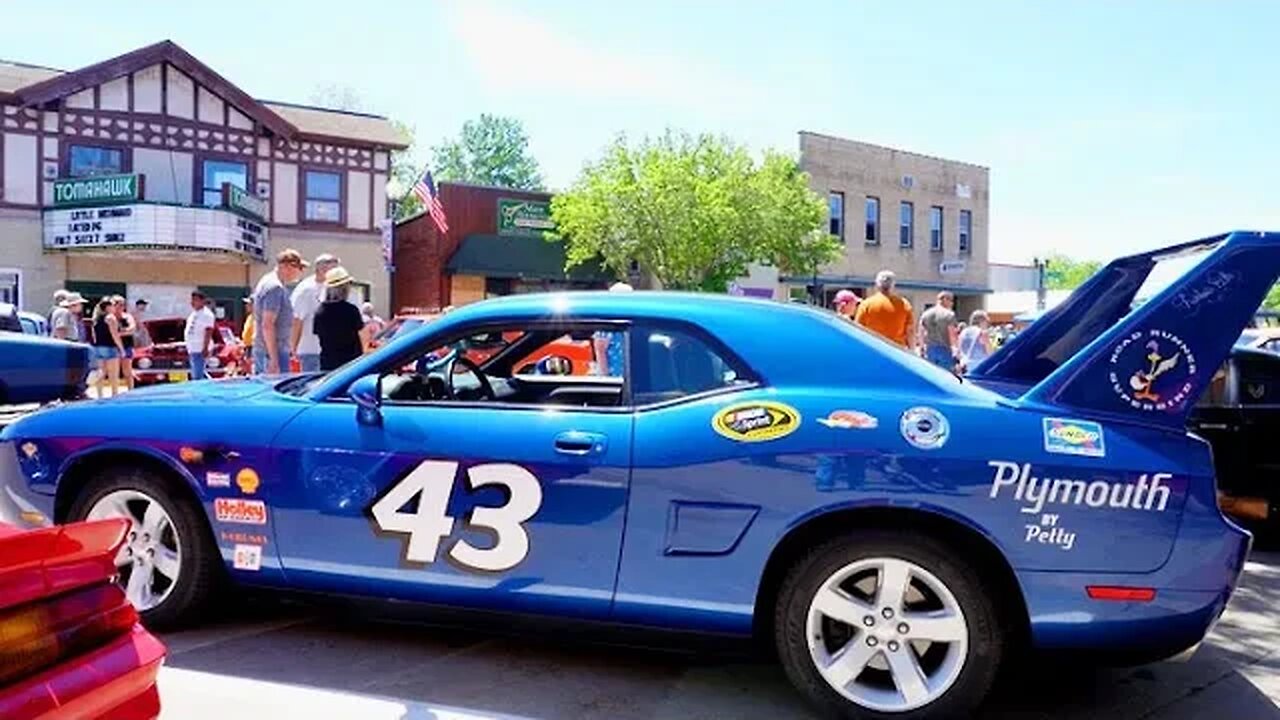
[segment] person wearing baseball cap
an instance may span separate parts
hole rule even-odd
[[[291,355],[298,357],[301,372],[315,372],[321,370],[321,346],[314,329],[314,318],[324,298],[326,273],[340,265],[340,261],[335,255],[324,253],[316,257],[313,264],[314,273],[303,279],[292,292],[290,300],[293,314],[290,342]]]
[[[861,300],[853,291],[846,289],[842,289],[835,294],[833,306],[836,312],[843,317],[853,323],[857,308]]]
[[[308,264],[297,250],[286,249],[277,254],[275,268],[260,279],[252,295],[256,330],[253,351],[254,372],[258,374],[278,374],[287,371],[293,322],[293,312],[288,288],[298,282]]]

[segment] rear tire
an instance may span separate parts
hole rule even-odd
[[[170,629],[192,624],[217,590],[222,570],[221,557],[204,514],[196,503],[174,491],[171,483],[145,468],[118,466],[105,469],[88,482],[71,507],[69,521],[123,516],[131,522],[130,532],[117,558],[117,566],[121,568],[120,580],[148,628],[157,630]],[[142,572],[151,578],[140,577],[131,584],[135,574]],[[154,537],[148,532],[158,528]]]
[[[815,705],[833,717],[863,720],[955,718],[967,717],[984,700],[996,678],[1007,643],[993,599],[987,596],[978,569],[957,558],[944,544],[928,536],[877,530],[853,532],[819,545],[795,563],[783,581],[775,611],[775,639],[782,664],[792,683]]]

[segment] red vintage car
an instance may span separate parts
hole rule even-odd
[[[130,523],[121,519],[108,519],[26,531],[0,522],[0,661],[0,718],[7,720],[153,720],[161,713],[156,678],[166,653],[164,645],[140,626],[138,614],[114,579],[117,572],[117,557],[126,541]]]
[[[136,383],[140,385],[168,382],[179,382],[189,379],[190,367],[189,355],[184,342],[185,320],[180,318],[166,318],[143,321],[153,343],[149,347],[134,349],[133,369]],[[244,346],[228,324],[220,322],[215,327],[213,352],[206,364],[206,371],[211,379],[246,374]]]

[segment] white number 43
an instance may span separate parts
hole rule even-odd
[[[485,571],[503,571],[514,567],[524,560],[529,550],[529,537],[523,525],[539,510],[542,500],[542,488],[536,477],[524,468],[513,464],[494,463],[473,466],[466,472],[469,488],[474,489],[490,485],[503,485],[509,490],[509,502],[499,507],[476,506],[472,511],[468,527],[486,528],[496,534],[496,541],[491,548],[478,548],[460,538],[449,550],[448,556],[462,565]],[[449,461],[427,460],[420,464],[371,507],[372,517],[382,531],[408,534],[407,561],[431,564],[436,561],[441,539],[452,534],[455,519],[446,513],[459,463]],[[417,512],[401,512],[401,508],[419,493]]]

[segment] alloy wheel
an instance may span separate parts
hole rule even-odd
[[[832,688],[856,705],[879,712],[905,712],[924,706],[940,698],[955,683],[968,654],[968,625],[954,595],[936,576],[916,564],[898,558],[876,557],[859,560],[840,568],[821,585],[809,605],[806,627],[810,656],[820,674]]]
[[[115,558],[115,563],[120,573],[120,582],[128,598],[139,612],[149,610],[161,604],[171,594],[179,577],[181,565],[181,548],[177,533],[170,516],[157,500],[138,490],[121,489],[112,491],[95,502],[87,515],[86,520],[122,518],[130,522],[127,539]]]

